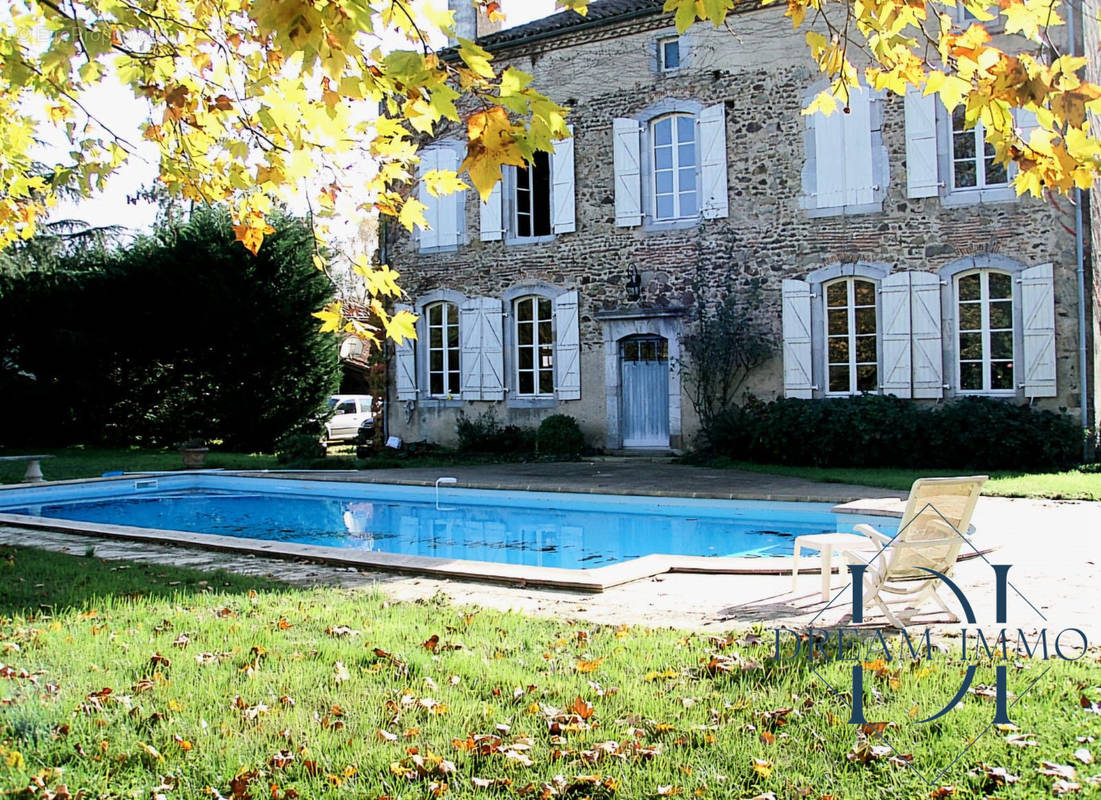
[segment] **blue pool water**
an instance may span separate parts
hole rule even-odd
[[[0,496],[0,512],[165,530],[215,534],[401,554],[571,568],[599,567],[655,553],[681,555],[762,557],[790,556],[795,535],[837,531],[837,519],[827,504],[708,500],[472,490],[442,488],[438,506],[432,488],[206,476],[156,482],[118,481],[114,496],[33,495],[34,489],[23,490],[22,505],[4,505],[17,496]]]

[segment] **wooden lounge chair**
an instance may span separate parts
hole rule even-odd
[[[866,524],[854,525],[854,530],[866,536],[874,549],[852,548],[842,552],[848,564],[865,564],[863,594],[864,609],[878,608],[896,628],[905,628],[904,619],[913,615],[926,600],[932,600],[955,621],[959,620],[936,591],[943,581],[924,570],[932,570],[951,577],[961,548],[973,531],[971,520],[983,484],[988,476],[977,476],[919,479],[913,483],[896,537],[888,537]],[[906,605],[893,611],[891,606]]]

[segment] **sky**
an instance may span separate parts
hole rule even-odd
[[[123,85],[106,80],[85,95],[89,108],[111,109],[109,116],[112,129],[130,141],[139,144],[138,156],[133,158],[111,178],[105,191],[81,202],[61,202],[51,215],[52,220],[72,219],[81,220],[93,226],[119,225],[135,230],[147,229],[155,220],[156,208],[148,203],[129,204],[127,198],[143,186],[153,185],[156,175],[156,148],[147,142],[142,142],[141,127],[146,118],[147,109]],[[502,8],[507,17],[506,25],[511,27],[554,13],[554,0],[503,0]],[[69,149],[60,133],[51,138],[47,126],[42,127],[49,148]],[[443,5],[447,0],[438,0]]]

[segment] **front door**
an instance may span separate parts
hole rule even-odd
[[[620,340],[621,406],[622,443],[624,448],[669,446],[669,369],[667,340],[659,336],[632,336]]]

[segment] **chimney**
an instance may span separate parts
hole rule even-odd
[[[455,27],[455,37],[449,38],[449,46],[456,46],[458,37],[469,39],[475,39],[479,32],[479,14],[470,0],[448,0],[448,9],[454,12]]]

